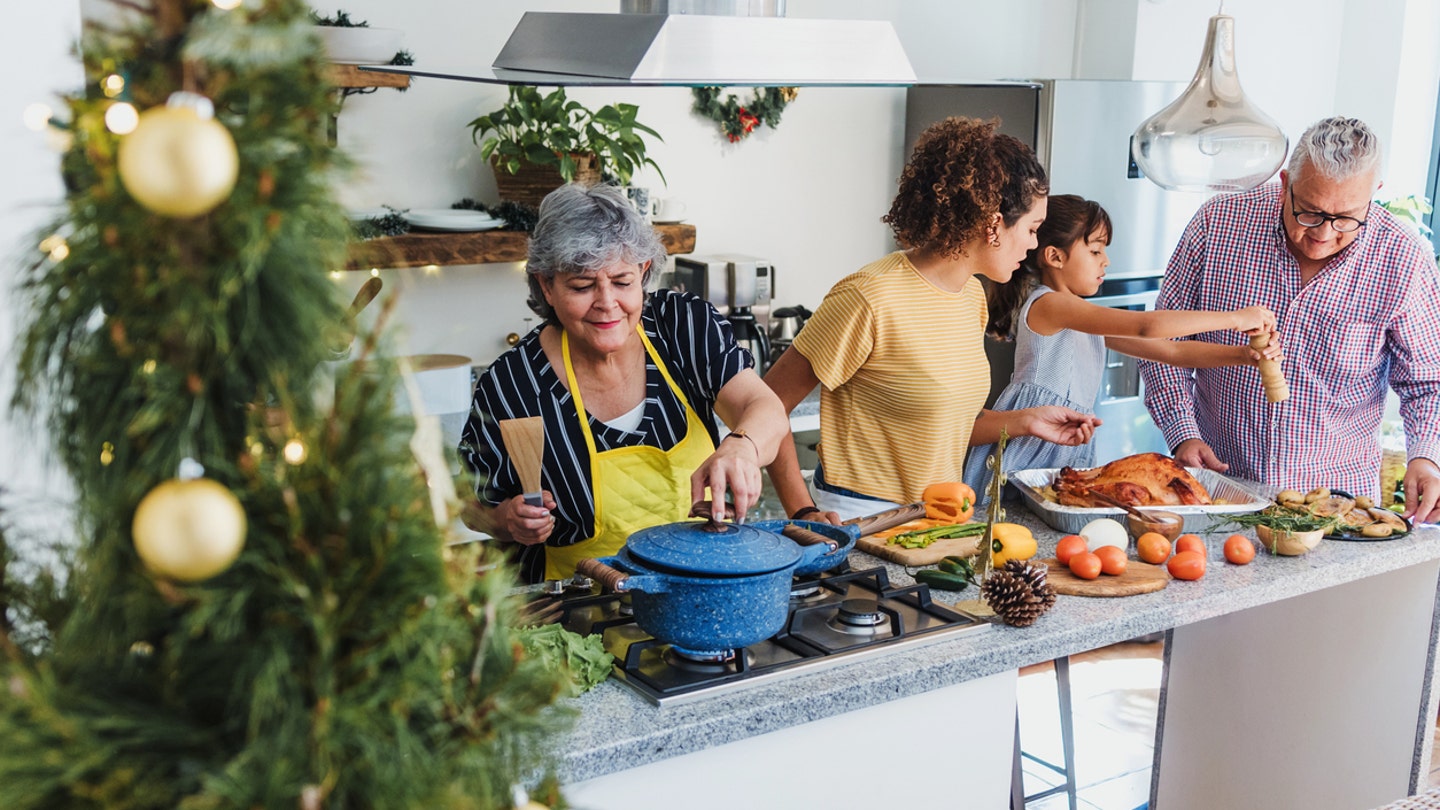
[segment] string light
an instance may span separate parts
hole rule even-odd
[[[293,466],[302,464],[308,456],[308,451],[303,441],[298,436],[290,439],[284,446],[282,453],[285,461]]]
[[[153,359],[147,359],[142,365],[142,372],[146,375],[153,375],[157,367],[157,362]]]
[[[378,277],[380,274],[378,268],[371,268],[370,273],[371,277]]]
[[[113,462],[114,456],[114,447],[112,443],[107,441],[102,444],[102,449],[100,455],[100,463],[104,466],[108,466]]]
[[[45,130],[53,117],[53,111],[51,107],[41,102],[36,102],[27,106],[23,112],[22,117],[26,127],[33,131],[39,132]]]
[[[243,0],[212,0],[213,5],[222,10],[231,10],[238,7],[242,4]]]
[[[425,275],[430,276],[438,276],[440,273],[440,266],[436,264],[426,264],[422,269]]]
[[[127,102],[117,102],[109,107],[105,114],[106,127],[112,132],[119,135],[125,135],[134,131],[138,125],[139,115],[135,107]]]
[[[257,440],[253,440],[249,446],[249,450],[252,456],[258,459],[263,456],[265,447],[263,443]]]
[[[124,92],[126,83],[124,77],[118,74],[109,74],[100,82],[102,91],[107,98],[115,98]]]
[[[331,270],[330,275],[331,279],[338,281],[342,279],[344,274],[338,270]]]
[[[66,241],[63,237],[58,234],[52,234],[41,241],[39,247],[41,251],[47,253],[52,261],[58,262],[63,260],[68,257],[70,250]]]

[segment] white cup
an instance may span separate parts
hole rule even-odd
[[[632,207],[648,221],[650,219],[651,205],[650,191],[647,187],[631,186],[624,186],[623,190]]]
[[[672,197],[654,199],[652,207],[654,221],[667,222],[679,221],[684,216],[686,209],[685,203],[678,198]]]

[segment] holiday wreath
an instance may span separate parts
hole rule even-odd
[[[750,99],[742,104],[735,94],[723,94],[722,87],[694,87],[692,91],[694,98],[693,111],[718,123],[722,131],[733,144],[748,136],[754,129],[763,124],[774,128],[778,126],[783,110],[798,94],[796,87],[772,87],[756,88]]]

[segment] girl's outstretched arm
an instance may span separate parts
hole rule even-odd
[[[1071,293],[1058,291],[1043,295],[1030,306],[1027,323],[1029,328],[1040,335],[1052,335],[1064,329],[1109,337],[1134,338],[1174,338],[1212,331],[1273,331],[1277,321],[1272,311],[1263,306],[1253,306],[1231,311],[1154,310],[1140,311],[1110,308],[1091,303]]]
[[[1284,357],[1278,333],[1271,329],[1269,343],[1264,350],[1257,351],[1246,345],[1232,346],[1196,340],[1173,340],[1107,337],[1105,342],[1107,347],[1122,354],[1184,368],[1207,368],[1238,365],[1257,365],[1261,359],[1283,361]]]

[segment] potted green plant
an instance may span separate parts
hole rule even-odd
[[[537,206],[547,192],[570,181],[594,182],[602,179],[628,185],[635,172],[646,165],[654,168],[664,182],[664,174],[648,153],[643,134],[664,141],[656,131],[636,120],[638,106],[630,104],[607,105],[594,112],[566,95],[563,87],[543,95],[536,86],[510,85],[508,99],[502,107],[469,122],[473,140],[493,169],[501,199]]]

